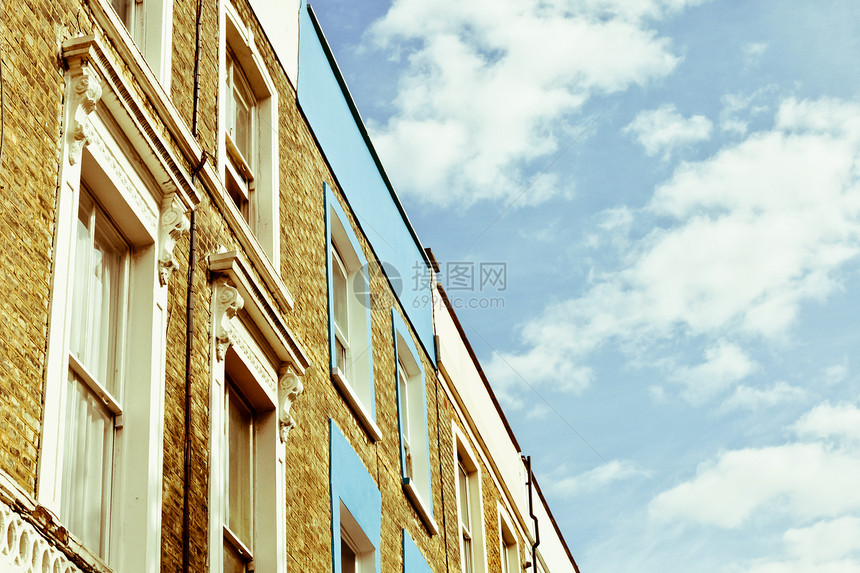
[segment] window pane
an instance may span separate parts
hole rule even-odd
[[[503,545],[502,564],[502,573],[510,573],[511,570],[510,567],[511,548],[507,545]]]
[[[120,321],[123,315],[122,302],[123,264],[128,247],[112,227],[105,216],[86,195],[82,194],[80,203],[75,250],[75,263],[72,301],[73,311],[71,331],[70,350],[100,383],[118,398],[119,394],[116,387],[116,355]]]
[[[238,87],[233,90],[234,105],[236,113],[235,120],[234,142],[237,148],[247,162],[251,163],[252,147],[252,122],[251,109],[248,102],[243,96]]]
[[[228,527],[247,547],[252,548],[253,470],[253,413],[238,395],[233,388],[228,385],[227,393],[228,411],[227,422],[228,454],[227,461],[229,489]]]
[[[468,475],[460,458],[458,458],[458,471],[460,514],[461,523],[466,526],[467,529],[471,529],[470,507],[469,492]]]
[[[111,3],[114,9],[122,21],[126,28],[130,28],[130,24],[131,16],[130,12],[131,4],[130,0],[112,0]]]
[[[341,342],[339,338],[336,338],[335,344],[336,346],[336,365],[348,378],[348,371],[347,352],[345,347]]]
[[[70,531],[81,538],[85,546],[102,556],[106,557],[106,535],[109,506],[114,421],[112,416],[82,382],[70,371],[66,412],[65,443],[63,463],[63,486],[61,514]]]
[[[246,573],[246,565],[240,554],[236,549],[226,538],[224,541],[224,573]]]
[[[463,545],[463,573],[473,573],[473,565],[472,546],[471,539],[463,535],[462,541]]]
[[[75,242],[75,263],[73,285],[72,323],[70,345],[70,352],[77,356],[82,363],[87,364],[85,345],[87,341],[88,323],[90,314],[88,307],[90,286],[88,269],[92,268],[92,248],[93,206],[87,195],[81,194]]]
[[[411,427],[407,378],[405,368],[402,362],[398,360],[398,377],[402,426],[402,435],[404,443],[404,458],[405,472],[406,476],[411,478],[413,475],[413,463],[411,447]]]
[[[333,279],[334,319],[336,327],[340,330],[341,335],[347,338],[347,344],[349,335],[348,326],[348,316],[347,279],[343,267],[342,261],[336,249],[332,248],[333,258],[332,264],[333,272]]]

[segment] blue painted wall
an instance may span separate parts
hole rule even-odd
[[[420,551],[405,529],[403,531],[403,573],[432,573],[431,569]]]
[[[400,206],[374,151],[325,39],[316,24],[310,8],[304,2],[300,16],[298,95],[299,103],[362,229],[379,261],[394,267],[386,273],[426,353],[435,364],[435,350],[433,342],[432,295],[429,284],[414,286],[415,267],[426,269],[420,275],[429,277],[429,263]]]
[[[330,441],[330,475],[333,571],[339,573],[341,566],[340,503],[343,502],[362,530],[376,549],[376,571],[380,572],[381,508],[381,495],[375,483],[356,453],[332,419],[329,419]]]

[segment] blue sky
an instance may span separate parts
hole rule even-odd
[[[457,299],[503,298],[503,308],[460,310],[459,315],[535,471],[583,572],[857,572],[860,568],[860,384],[857,372],[860,219],[860,3],[843,1],[559,0],[476,0],[469,2],[319,0],[312,3],[388,172],[422,240],[442,263],[506,263],[508,288],[503,292],[450,292]]]

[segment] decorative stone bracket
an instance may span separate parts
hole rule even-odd
[[[177,242],[190,228],[190,224],[181,209],[172,204],[162,212],[159,234],[160,251],[159,256],[159,278],[161,287],[166,286],[169,278],[176,266],[176,262],[173,255],[173,251]]]
[[[80,161],[83,148],[93,139],[93,129],[88,117],[94,110],[102,92],[101,86],[96,74],[88,65],[83,65],[80,69],[80,75],[73,78],[72,93],[72,100],[70,108],[72,115],[69,125],[69,161],[73,166]]]
[[[218,278],[213,286],[214,294],[213,313],[216,360],[220,362],[224,360],[228,349],[233,342],[230,325],[230,321],[244,305],[244,301],[235,287],[226,278]]]
[[[304,388],[300,378],[287,366],[282,370],[278,385],[278,417],[281,443],[286,444],[289,432],[296,426],[296,422],[290,412],[292,406],[294,402],[303,393]]]

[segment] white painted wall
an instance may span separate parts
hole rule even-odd
[[[508,501],[514,505],[529,531],[533,536],[533,523],[529,516],[527,491],[525,485],[527,477],[525,466],[521,459],[521,454],[514,445],[485,385],[451,316],[443,304],[437,304],[435,311],[435,328],[439,341],[439,361],[450,379],[453,389],[463,402],[466,413],[472,420],[479,438],[486,444],[487,452],[479,454],[487,464],[487,456],[493,460],[498,469],[497,479],[505,483],[511,497]],[[540,524],[541,543],[537,552],[542,555],[549,573],[574,573],[574,569],[536,491],[533,495],[534,509]],[[513,526],[521,530],[522,521]],[[530,555],[531,549],[530,544],[525,552]],[[437,290],[436,300],[442,300]]]
[[[299,19],[300,0],[250,0],[251,5],[263,27],[270,41],[294,88],[297,88],[299,25]]]

